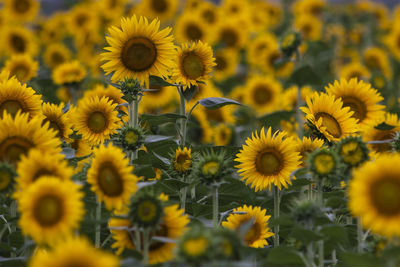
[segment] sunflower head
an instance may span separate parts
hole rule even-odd
[[[190,172],[192,167],[193,161],[192,155],[191,148],[184,147],[182,150],[179,146],[176,150],[174,156],[173,154],[172,162],[171,166],[173,166],[173,170],[180,174],[184,174]]]
[[[301,43],[301,35],[297,32],[287,32],[282,38],[280,44],[281,51],[288,57],[289,57],[294,53],[296,52],[298,48]]]
[[[337,178],[336,176],[340,168],[340,163],[339,158],[336,151],[328,149],[318,149],[309,155],[307,165],[310,171],[314,176],[314,177],[319,179],[330,178]]]
[[[148,190],[141,190],[133,197],[130,204],[129,217],[133,224],[143,228],[156,228],[160,221],[163,215],[163,204],[161,200],[153,193]]]
[[[119,130],[117,136],[117,140],[118,144],[120,144],[125,151],[135,151],[140,147],[141,147],[144,141],[145,137],[145,135],[143,129],[139,127],[134,128],[126,124],[125,125],[125,126]]]
[[[13,189],[14,182],[17,175],[17,174],[14,167],[10,164],[6,162],[0,162],[0,192],[3,193],[11,192]]]
[[[302,167],[306,166],[307,159],[309,154],[316,150],[316,149],[321,148],[324,144],[323,140],[316,138],[317,139],[312,139],[308,137],[303,137],[303,139],[301,141],[299,138],[298,143],[297,150],[300,154],[302,158],[301,159],[301,165]]]
[[[306,226],[313,225],[316,219],[323,217],[323,212],[321,208],[316,201],[311,200],[307,199],[303,198],[305,199],[296,199],[292,204],[290,208],[292,212],[295,221],[299,224]]]
[[[194,226],[182,236],[178,243],[178,249],[177,253],[179,258],[183,259],[184,261],[193,262],[201,262],[206,260],[210,258],[210,255],[212,251],[212,239],[211,233],[202,227],[198,226]]]
[[[139,81],[135,79],[131,78],[125,78],[122,82],[121,80],[117,86],[117,88],[119,88],[120,89],[124,96],[121,98],[123,99],[130,103],[134,100],[141,91],[141,86]]]
[[[53,71],[52,78],[54,82],[58,85],[71,85],[79,83],[84,79],[87,73],[86,70],[78,60],[75,60],[75,61],[63,63],[57,66]]]
[[[343,139],[336,145],[336,149],[337,153],[341,159],[347,166],[351,168],[356,167],[370,159],[369,158],[369,151],[366,144],[362,141],[361,137],[357,136],[350,136]]]
[[[234,260],[238,260],[241,258],[241,254],[240,250],[241,246],[241,241],[237,233],[233,230],[226,228],[221,227],[213,229],[212,234],[213,238],[212,240],[213,252],[213,256],[217,259]]]
[[[219,151],[221,152],[207,151],[201,154],[198,161],[194,167],[197,178],[198,177],[204,182],[209,185],[220,182],[226,174],[227,170],[226,162],[227,162],[226,158],[226,154],[224,150]]]

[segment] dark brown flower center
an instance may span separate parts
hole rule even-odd
[[[19,35],[15,34],[14,33],[11,37],[11,42],[13,49],[19,53],[23,53],[26,52],[26,43],[23,37]]]
[[[216,55],[216,69],[220,71],[222,71],[226,69],[228,65],[226,60],[224,56],[220,55]]]
[[[21,137],[15,136],[7,139],[3,141],[0,145],[0,157],[1,161],[8,161],[13,164],[16,164],[19,160],[22,155],[26,155],[30,149],[34,146],[30,141]]]
[[[2,117],[4,112],[5,111],[14,117],[16,117],[15,116],[19,110],[24,111],[23,106],[19,101],[15,100],[7,100],[0,104],[0,117]]]
[[[153,65],[157,58],[157,49],[155,45],[152,41],[147,38],[143,37],[134,37],[128,41],[123,48],[121,55],[121,59],[126,68],[130,69],[131,71],[138,72],[144,71],[150,69]]]
[[[398,216],[400,213],[400,180],[397,178],[386,178],[377,181],[370,186],[371,199],[375,209],[380,213],[384,215],[391,216]]]
[[[155,12],[156,11],[158,13],[164,13],[168,8],[168,3],[164,0],[151,0],[151,5]]]
[[[89,116],[89,117],[87,121],[88,128],[92,131],[96,133],[98,133],[102,132],[107,128],[108,124],[107,118],[106,117],[102,112],[96,111]]]
[[[320,113],[315,114],[316,121],[318,121],[321,117],[322,119],[322,126],[326,127],[326,131],[334,137],[336,138],[340,138],[342,134],[342,131],[340,125],[334,117],[327,113],[323,112],[318,112]]]
[[[204,67],[203,63],[201,59],[197,54],[191,52],[184,55],[183,56],[182,61],[182,65],[184,73],[189,79],[193,79],[194,80],[198,78],[204,74]]]
[[[271,93],[271,89],[266,85],[259,85],[254,89],[253,94],[253,99],[256,104],[260,106],[263,106],[271,102],[272,100],[273,94]]]
[[[230,29],[224,29],[221,33],[220,38],[221,42],[225,44],[228,47],[233,47],[237,46],[237,44],[239,40],[239,38],[236,32]]]
[[[14,10],[18,12],[19,13],[23,13],[27,12],[30,8],[31,6],[29,1],[27,0],[14,0],[13,2],[13,6]]]
[[[123,192],[123,183],[122,178],[119,173],[118,171],[113,164],[109,162],[104,162],[98,171],[98,183],[101,190],[104,194],[110,197],[120,196]]]
[[[256,159],[256,170],[260,173],[267,176],[274,175],[275,175],[281,171],[283,167],[284,166],[282,157],[278,152],[271,148],[267,148],[259,153]]]
[[[185,32],[188,39],[192,41],[196,41],[201,40],[203,36],[203,32],[202,29],[199,28],[198,25],[193,23],[186,26],[186,28]]]
[[[344,96],[346,97],[342,97],[343,105],[343,106],[351,108],[349,109],[354,112],[352,116],[353,117],[359,120],[359,122],[361,122],[365,119],[367,114],[367,110],[365,104],[359,99],[355,97],[349,96]]]
[[[63,209],[64,209],[62,201],[56,196],[50,195],[46,195],[38,199],[34,205],[33,216],[38,224],[45,227],[49,227],[54,225],[58,223],[63,217]]]

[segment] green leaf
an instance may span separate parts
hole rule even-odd
[[[373,255],[371,254],[364,254],[346,253],[342,253],[344,254],[340,254],[341,263],[336,266],[345,267],[351,267],[358,266],[367,267],[386,266],[383,260],[379,259]]]
[[[321,83],[321,79],[317,73],[308,65],[305,65],[295,70],[290,78],[288,82],[291,83],[299,85],[297,86],[312,85],[319,84]]]
[[[154,152],[151,153],[161,162],[166,165],[170,165],[171,163],[169,159],[162,156]]]
[[[395,126],[389,125],[384,122],[374,127],[374,128],[378,130],[391,130],[395,128]]]
[[[234,100],[229,99],[220,97],[208,97],[210,98],[206,98],[199,100],[199,104],[200,104],[208,109],[217,109],[226,105],[242,105],[242,104]]]
[[[269,253],[266,262],[269,264],[274,264],[274,266],[304,266],[304,264],[301,253],[295,250],[294,248],[282,246],[278,246],[280,247],[273,248]]]
[[[312,230],[310,230],[297,226],[295,227],[294,227],[292,231],[291,236],[300,241],[304,244],[307,245],[312,242],[314,242],[322,239],[323,236],[320,234]]]
[[[350,244],[349,242],[348,233],[345,227],[341,225],[324,225],[320,231],[320,233],[324,236],[325,244],[326,249],[331,250],[332,250],[338,247],[346,247]]]
[[[184,99],[185,97],[186,102],[188,102],[193,98],[196,93],[197,91],[198,93],[198,87],[196,86],[192,86],[188,88],[186,88],[186,89],[183,93]]]
[[[273,126],[277,126],[279,125],[281,120],[283,120],[290,121],[291,117],[296,113],[293,111],[275,111],[277,112],[270,113],[261,117],[257,119],[263,126],[268,126],[266,127]]]
[[[144,143],[148,144],[149,143],[154,143],[163,141],[172,139],[174,137],[170,136],[156,135],[149,135],[147,136],[146,137]]]
[[[151,75],[149,79],[150,84],[150,88],[153,84],[153,86],[174,86],[174,85],[167,82],[163,79],[157,76],[155,76]]]
[[[184,187],[189,185],[189,184],[178,179],[171,178],[162,180],[162,181],[163,184],[169,186],[167,187],[173,188],[177,190],[178,190]]]
[[[170,113],[160,115],[146,114],[141,115],[141,120],[144,121],[148,122],[150,124],[154,125],[158,125],[166,123],[174,123],[179,119],[184,119],[187,117],[186,116],[178,114]]]

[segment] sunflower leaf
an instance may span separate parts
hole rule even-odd
[[[242,104],[234,100],[229,99],[220,97],[210,97],[208,98],[204,98],[200,100],[199,99],[199,104],[200,104],[208,109],[217,109],[222,107],[226,105],[242,105]]]
[[[310,65],[306,65],[300,67],[293,72],[288,82],[299,86],[312,85],[319,84],[321,83],[321,79],[319,76],[313,69]]]
[[[396,127],[391,125],[384,123],[386,122],[384,122],[374,127],[374,128],[378,130],[391,130],[395,128]]]
[[[174,85],[169,83],[163,79],[157,76],[155,76],[151,75],[149,79],[150,83],[150,87],[155,85],[156,86],[174,86]]]
[[[156,135],[149,135],[147,136],[146,137],[144,143],[149,144],[147,143],[152,143],[159,142],[172,139],[174,137],[170,136]]]
[[[176,240],[165,237],[159,236],[154,236],[153,235],[152,240],[157,241],[164,243],[176,243]]]
[[[188,87],[183,93],[184,97],[187,103],[188,102],[189,102],[198,91],[198,87],[196,86],[190,86],[192,87]]]

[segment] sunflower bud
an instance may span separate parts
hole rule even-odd
[[[320,180],[324,178],[336,178],[337,175],[340,168],[340,163],[339,158],[335,151],[326,149],[318,149],[308,156],[308,161],[307,165],[310,171],[314,177]]]

